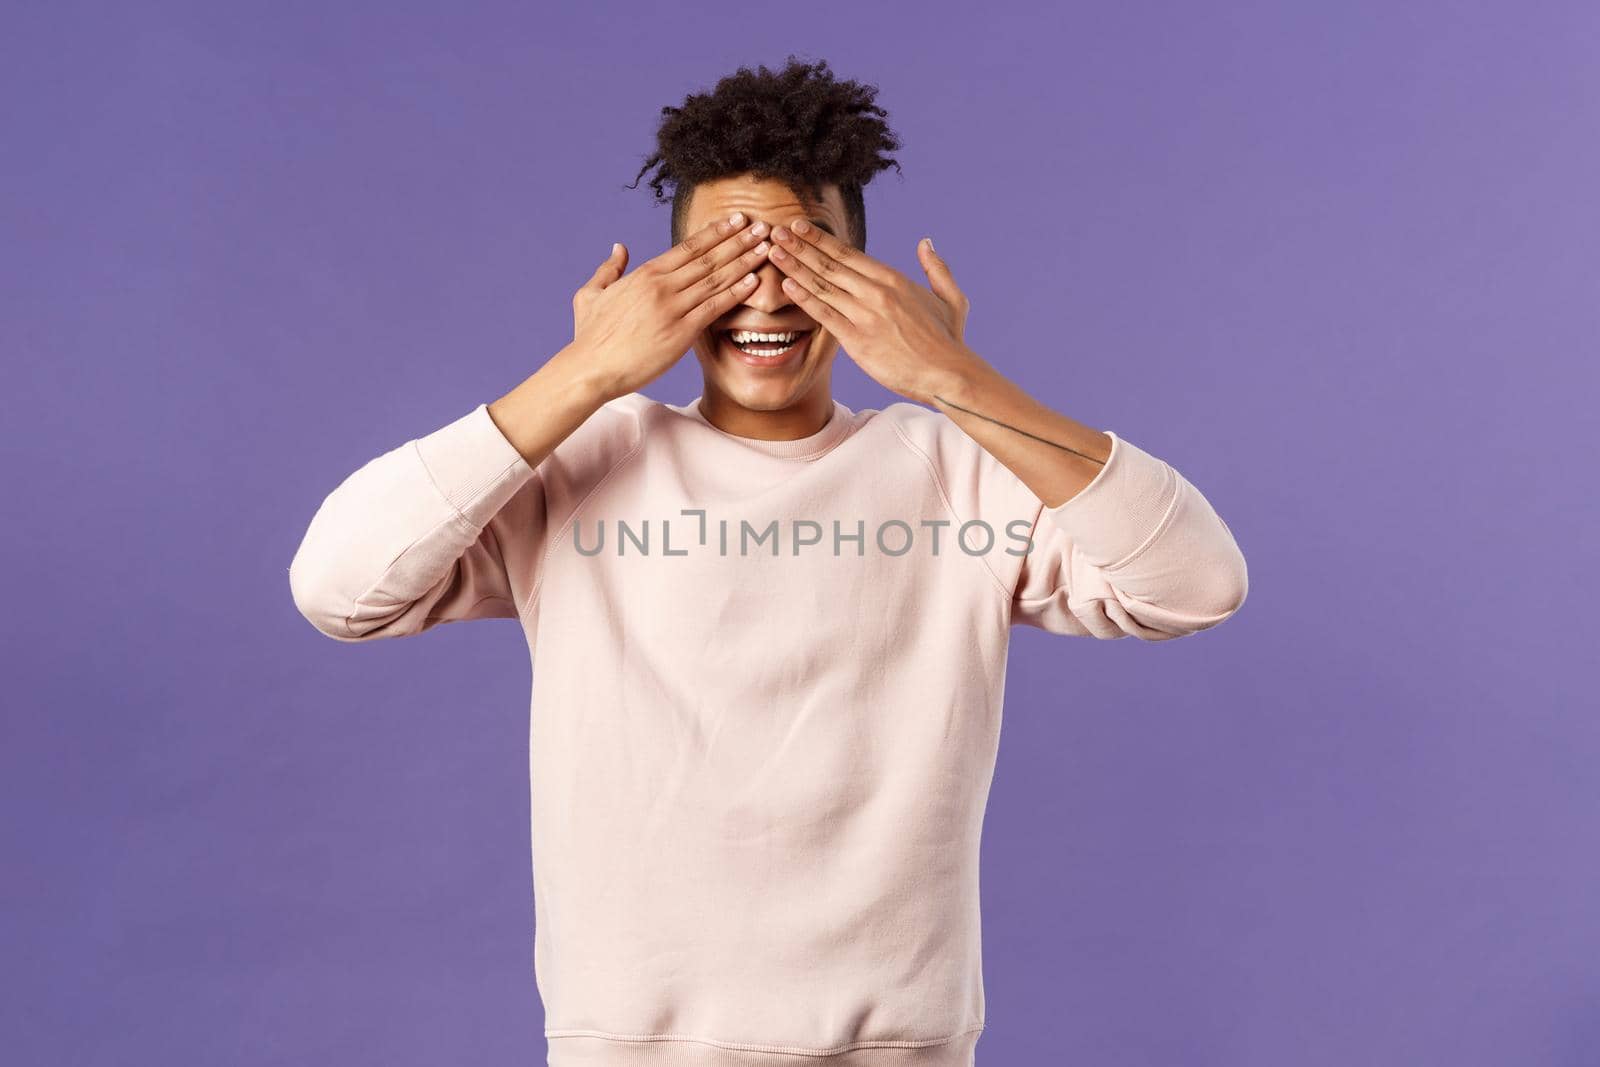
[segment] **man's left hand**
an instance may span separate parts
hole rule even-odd
[[[797,219],[792,225],[774,228],[770,260],[785,273],[784,289],[802,310],[836,337],[859,366],[888,390],[929,405],[942,389],[947,389],[983,362],[963,343],[964,323],[971,304],[928,241],[919,242],[917,254],[931,287],[925,287],[812,224]]]

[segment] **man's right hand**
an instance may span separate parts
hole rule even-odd
[[[674,247],[625,275],[628,252],[621,244],[574,296],[574,341],[563,357],[581,362],[584,376],[596,382],[607,400],[634,392],[662,375],[687,352],[698,336],[754,290],[754,272],[765,261],[769,248],[766,223],[753,224],[742,212],[703,227]]]
[[[766,222],[749,223],[742,214],[710,224],[624,277],[628,252],[621,244],[574,297],[575,339],[515,388],[487,405],[490,418],[530,465],[535,467],[604,403],[636,391],[666,372],[693,344],[698,335],[748,296],[754,287],[749,279],[769,253]]]

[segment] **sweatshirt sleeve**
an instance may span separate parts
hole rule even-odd
[[[288,569],[295,607],[320,633],[345,642],[414,635],[443,622],[518,615],[518,607],[501,541],[513,527],[521,537],[541,528],[542,498],[536,472],[496,426],[482,403],[459,419],[370,460],[338,484],[317,509]],[[514,527],[495,519],[515,499],[519,513]]]
[[[1147,641],[1169,640],[1215,626],[1237,611],[1248,595],[1247,563],[1230,530],[1205,497],[1176,468],[1107,430],[1114,443],[1110,456],[1090,484],[1058,507],[1040,507],[1032,532],[1033,548],[1024,558],[1013,598],[1013,621],[1055,633],[1113,639],[1131,635]]]

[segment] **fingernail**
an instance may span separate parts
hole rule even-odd
[[[729,221],[733,224],[737,225],[743,222],[744,217],[742,212],[734,212],[731,216]]]
[[[933,242],[931,236],[926,236],[922,239],[930,252],[935,251]]]
[[[803,234],[809,231],[809,223],[804,220],[797,220],[791,225],[794,232]]]
[[[619,253],[621,249],[620,243],[613,243],[611,251],[612,255],[615,255]]]

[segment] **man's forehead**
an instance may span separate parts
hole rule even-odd
[[[758,220],[770,217],[790,217],[803,214],[821,223],[837,223],[843,221],[842,199],[835,185],[824,185],[822,200],[809,200],[798,196],[793,190],[779,182],[742,180],[722,180],[705,184],[697,188],[689,206],[689,219],[704,223],[719,215],[741,211]]]

